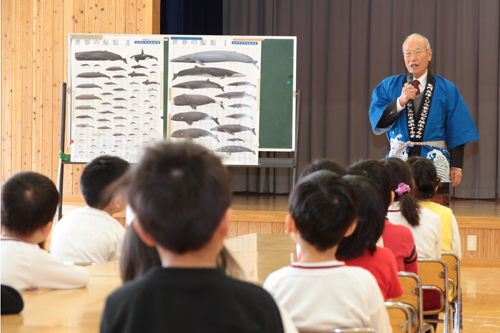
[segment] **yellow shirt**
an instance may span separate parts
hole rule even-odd
[[[419,201],[419,205],[430,210],[435,213],[440,217],[442,225],[442,251],[452,251],[451,247],[452,243],[453,231],[453,213],[451,209],[447,207],[441,205],[430,201]]]

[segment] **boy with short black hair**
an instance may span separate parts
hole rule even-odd
[[[11,286],[20,291],[40,287],[58,289],[77,288],[85,286],[89,279],[89,272],[82,267],[74,267],[65,265],[40,248],[38,244],[44,241],[51,229],[53,219],[59,200],[59,195],[55,186],[49,178],[34,172],[22,172],[11,177],[2,185],[1,210],[1,223],[2,227],[1,248],[1,278],[2,284]]]
[[[126,194],[118,188],[112,188],[112,185],[128,171],[129,163],[119,157],[104,155],[94,159],[85,166],[80,179],[80,186],[87,206],[75,209],[61,219],[54,228],[51,245],[51,254],[58,259],[65,262],[82,263],[102,263],[119,259],[122,245],[125,234],[125,229],[112,215],[125,209],[127,202]]]
[[[272,273],[265,281],[264,286],[287,311],[300,331],[329,331],[338,328],[371,327],[381,333],[392,332],[384,301],[375,278],[365,269],[358,267],[348,267],[342,262],[336,260],[336,251],[341,240],[354,232],[356,226],[357,199],[353,188],[346,180],[331,172],[323,170],[315,172],[301,179],[292,191],[289,201],[289,211],[285,223],[286,231],[296,243],[300,244],[302,251],[301,261]]]
[[[218,332],[283,332],[284,327],[278,306],[270,295],[258,286],[228,277],[222,270],[216,269],[216,262],[229,228],[231,192],[227,170],[218,158],[205,148],[189,142],[176,143],[161,143],[147,149],[141,161],[131,172],[129,201],[137,217],[133,224],[142,240],[148,245],[157,247],[163,267],[151,268],[145,275],[124,285],[108,297],[101,324],[101,332],[199,332],[203,331]],[[291,331],[296,331],[292,324]]]

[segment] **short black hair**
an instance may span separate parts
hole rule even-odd
[[[296,226],[303,239],[312,245],[319,251],[325,251],[340,243],[346,231],[356,219],[357,203],[357,198],[354,190],[350,184],[338,175],[330,171],[320,170],[302,178],[293,189],[289,199],[289,211],[295,221]]]
[[[339,176],[343,176],[348,173],[347,172],[345,168],[343,166],[336,162],[332,160],[326,159],[319,159],[314,161],[306,167],[303,171],[300,177],[304,177],[314,172],[321,170],[327,170],[335,173],[339,175]]]
[[[116,156],[103,155],[96,158],[87,164],[83,170],[80,180],[80,185],[83,196],[88,206],[99,209],[103,209],[112,201],[112,195],[107,195],[106,191],[110,185],[121,177],[126,173],[130,166],[128,162]]]
[[[417,197],[424,199],[430,199],[435,196],[436,192],[436,187],[440,185],[440,180],[437,173],[437,170],[433,162],[428,159],[423,157],[416,157],[410,157],[407,162],[410,166],[412,170],[415,183],[417,191]]]
[[[347,169],[348,174],[353,175],[365,176],[373,181],[378,187],[381,193],[384,204],[385,209],[387,213],[392,198],[392,194],[391,177],[388,169],[382,162],[371,159],[367,159],[369,160],[360,161],[353,164]]]
[[[59,194],[53,182],[47,177],[35,172],[22,172],[16,174],[8,179],[2,186],[1,203],[1,223],[2,227],[11,232],[21,236],[30,236],[38,229],[53,220],[59,201]]]
[[[230,205],[231,193],[228,172],[218,157],[204,147],[188,142],[161,142],[154,146],[148,147],[139,163],[132,169],[130,183],[129,201],[143,228],[161,247],[178,254],[200,249],[209,241]]]
[[[356,229],[352,234],[341,241],[336,254],[338,259],[343,260],[349,260],[357,258],[365,254],[367,248],[372,255],[376,250],[376,244],[383,232],[385,224],[385,216],[386,210],[377,185],[371,180],[363,176],[348,175],[343,177],[353,186],[358,198],[357,223]]]

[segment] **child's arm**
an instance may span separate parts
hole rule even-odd
[[[43,250],[40,249],[35,255],[32,261],[32,270],[33,286],[54,289],[63,289],[80,288],[86,286],[90,277],[89,273],[86,269],[82,267],[66,265],[61,262]]]
[[[392,332],[392,329],[386,307],[385,306],[384,300],[377,283],[373,277],[373,281],[369,279],[365,285],[367,289],[367,304],[370,317],[370,322],[368,326],[377,330],[378,333],[388,333]]]
[[[122,250],[125,233],[126,232],[124,228],[120,226],[120,229],[116,230],[115,233],[114,238],[115,238],[113,243],[110,247],[111,249],[111,253],[109,254],[108,261],[111,261],[120,259]]]

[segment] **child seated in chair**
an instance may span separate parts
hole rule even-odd
[[[34,172],[22,172],[11,177],[2,185],[1,204],[1,223],[2,227],[1,248],[1,284],[10,286],[20,291],[41,287],[55,289],[83,288],[89,281],[89,273],[85,268],[65,265],[37,245],[45,240],[51,229],[52,223],[59,201],[59,195],[55,186],[51,180],[45,176]]]
[[[119,259],[125,232],[124,228],[112,215],[125,209],[127,202],[126,194],[120,192],[119,188],[112,189],[112,184],[125,174],[129,168],[129,163],[119,157],[104,155],[96,158],[86,165],[82,173],[80,181],[81,190],[87,206],[75,209],[65,216],[55,225],[52,237],[51,248],[51,254],[56,258],[64,262],[83,263],[102,263]]]
[[[461,259],[461,244],[458,225],[452,209],[431,201],[435,195],[439,186],[440,182],[435,165],[429,159],[421,157],[410,157],[407,162],[410,166],[413,173],[415,184],[415,195],[419,201],[419,205],[430,210],[435,213],[440,217],[442,225],[442,251],[450,251],[455,253]]]
[[[372,327],[379,332],[392,332],[383,298],[375,278],[366,270],[359,267],[349,267],[335,258],[338,245],[343,238],[352,234],[356,227],[357,198],[354,189],[346,180],[329,171],[321,170],[304,177],[297,183],[290,196],[289,203],[289,211],[285,223],[286,231],[296,243],[301,245],[302,259],[297,263],[274,272],[265,281],[264,286],[285,308],[300,331],[327,331],[339,328]]]
[[[223,247],[225,238],[228,234],[231,211],[230,206],[231,193],[228,172],[219,159],[205,148],[190,142],[162,143],[146,149],[142,159],[133,169],[130,176],[130,190],[129,197],[131,206],[137,217],[132,225],[146,245],[157,248],[162,267],[151,267],[144,275],[125,284],[108,297],[101,322],[101,332],[282,332],[297,332],[292,322],[280,309],[271,296],[258,286],[231,278],[222,270],[217,268],[217,258]]]

